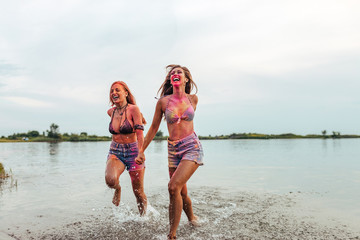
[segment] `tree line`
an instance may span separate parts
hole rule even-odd
[[[1,136],[2,141],[3,140],[18,141],[107,141],[111,140],[111,137],[107,136],[88,135],[86,132],[81,132],[80,134],[72,133],[71,134],[67,133],[61,134],[59,131],[59,127],[56,123],[52,123],[49,128],[48,130],[44,131],[41,133],[39,131],[33,130],[29,131],[26,133],[15,133],[6,137],[5,136]]]
[[[15,133],[7,137],[3,136],[0,139],[4,141],[111,141],[111,136],[105,136],[89,135],[85,132],[81,132],[80,134],[70,133],[72,134],[67,133],[61,134],[59,131],[59,126],[53,122],[47,130],[41,133],[35,130],[28,131],[27,133]],[[299,135],[291,133],[277,134],[244,133],[233,133],[229,135],[203,136],[199,136],[200,139],[267,139],[284,139],[307,138],[321,138],[325,139],[330,138],[334,139],[339,138],[360,138],[360,135],[343,135],[337,131],[333,131],[328,135],[326,130],[322,130],[320,134],[315,134]],[[154,140],[166,140],[168,136],[164,136],[163,132],[160,130],[155,134]]]
[[[248,133],[233,133],[229,135],[203,136],[199,136],[200,139],[291,139],[312,138],[321,138],[325,139],[330,138],[334,139],[341,138],[360,138],[360,135],[348,134],[344,134],[343,136],[340,132],[336,131],[332,131],[332,134],[327,134],[327,130],[323,130],[320,134],[314,134],[300,135],[291,133],[277,134],[270,134]]]

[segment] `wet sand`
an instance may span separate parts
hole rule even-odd
[[[234,192],[210,188],[192,189],[191,195],[195,212],[200,218],[201,227],[194,227],[189,224],[183,214],[177,234],[179,239],[318,239],[360,239],[359,229],[356,224],[334,216],[330,217],[315,211],[310,207],[317,208],[308,202],[306,207],[301,201],[301,193],[281,195],[271,194],[263,194],[247,192]],[[139,217],[133,204],[122,203],[118,208],[110,206],[97,209],[86,215],[78,217],[74,216],[62,225],[50,226],[43,223],[31,229],[24,226],[19,226],[0,232],[0,237],[5,236],[15,239],[107,239],[166,239],[168,227],[168,201],[166,192],[158,194],[150,194],[147,198],[151,201],[146,218]],[[37,221],[42,216],[36,216],[33,221]]]

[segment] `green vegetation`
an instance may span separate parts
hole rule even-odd
[[[0,142],[21,142],[25,141],[38,142],[53,142],[68,141],[72,142],[85,141],[110,141],[112,137],[108,136],[103,136],[89,135],[85,132],[81,132],[80,134],[70,133],[72,134],[67,133],[61,134],[59,131],[59,126],[53,123],[52,123],[49,130],[43,131],[41,135],[37,130],[28,131],[27,133],[19,133],[10,135],[7,137],[1,135]],[[277,134],[270,134],[248,133],[233,133],[229,135],[211,136],[199,136],[200,139],[266,139],[298,139],[321,138],[325,139],[352,138],[360,138],[360,135],[341,135],[340,132],[332,131],[332,134],[327,134],[327,130],[322,130],[321,134],[317,134],[299,135],[291,133]],[[167,140],[168,136],[164,136],[163,132],[160,130],[155,134],[154,140]]]
[[[205,140],[220,139],[275,139],[299,139],[320,138],[327,139],[327,138],[331,139],[342,138],[360,138],[360,135],[342,135],[338,132],[333,131],[331,135],[326,135],[326,130],[324,130],[321,135],[319,134],[298,135],[291,133],[278,134],[278,135],[274,134],[270,134],[248,133],[234,133],[229,135],[203,136],[199,136],[199,139]],[[154,140],[165,140],[169,137],[167,136],[163,136],[163,132],[161,130],[156,133]]]
[[[9,176],[5,171],[5,170],[2,163],[0,161],[0,179],[3,179]]]
[[[71,133],[71,134],[67,133],[61,134],[59,131],[59,126],[53,123],[52,123],[49,130],[43,131],[41,135],[37,130],[28,131],[27,133],[15,133],[7,137],[3,136],[0,138],[0,142],[21,142],[25,141],[36,142],[49,142],[72,141],[77,142],[80,141],[110,141],[112,137],[108,136],[103,136],[89,135],[85,132],[81,132],[80,134]]]
[[[342,135],[338,132],[333,131],[331,135],[326,135],[326,130],[324,130],[321,135],[319,134],[297,135],[292,133],[278,134],[279,135],[271,134],[247,133],[234,133],[229,135],[211,136],[212,135],[206,136],[199,136],[200,139],[302,139],[317,138],[321,138],[325,139],[330,138],[334,139],[339,138],[360,138],[360,135]]]
[[[154,138],[154,140],[167,140],[168,136],[163,136],[163,133],[160,129],[156,134]]]

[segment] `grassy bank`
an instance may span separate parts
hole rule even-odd
[[[0,162],[0,179],[3,179],[8,177],[9,176],[5,171],[3,164]]]
[[[89,135],[91,136],[84,135],[72,134],[70,135],[59,135],[58,137],[54,138],[45,136],[27,137],[20,136],[18,137],[4,138],[0,138],[0,143],[3,142],[70,142],[91,141],[110,141],[111,137],[107,136],[103,136]]]
[[[360,138],[360,135],[342,135],[338,134],[328,135],[317,135],[317,134],[299,135],[290,133],[280,134],[270,134],[248,133],[234,133],[229,135],[211,136],[212,135],[206,136],[199,136],[200,139],[210,140],[213,139],[308,139],[312,138],[325,139],[330,139],[349,138]]]
[[[3,142],[62,142],[101,141],[111,141],[111,136],[106,136],[88,135],[85,131],[79,134],[71,133],[72,134],[64,133],[65,134],[55,133],[48,133],[47,137],[45,134],[40,135],[37,131],[30,131],[27,133],[20,133],[11,135],[7,137],[2,136],[0,139],[0,143]],[[326,134],[326,131],[324,129],[323,134],[314,134],[300,135],[291,133],[277,134],[246,133],[233,133],[229,135],[203,136],[199,136],[199,138],[204,140],[221,139],[308,139],[312,138],[325,139],[355,138],[360,138],[360,135],[348,134],[342,135],[338,132],[332,132],[332,134]],[[168,136],[164,136],[160,130],[153,139],[156,140],[167,140]]]

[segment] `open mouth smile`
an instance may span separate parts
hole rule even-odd
[[[174,75],[171,77],[173,82],[179,82],[180,80],[180,76],[178,75]]]

